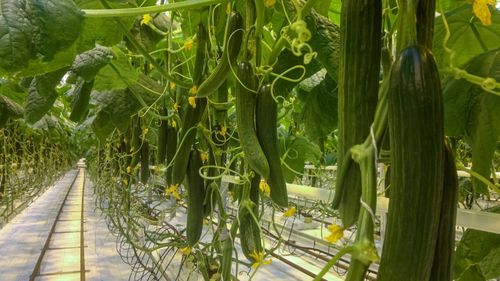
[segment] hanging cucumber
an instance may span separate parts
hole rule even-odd
[[[245,156],[245,160],[248,162],[249,166],[265,179],[269,178],[270,171],[268,162],[258,140],[255,129],[255,112],[257,95],[254,91],[257,87],[257,79],[253,71],[252,65],[248,62],[244,61],[239,64],[237,74],[241,83],[237,83],[236,90],[236,118],[239,141],[240,141]]]
[[[157,153],[156,162],[160,165],[165,163],[166,154],[167,146],[168,120],[160,120],[160,123],[158,129],[157,138],[158,136],[157,143]],[[160,115],[165,116],[167,113],[166,107],[162,106],[159,111]]]
[[[172,174],[173,166],[171,165],[174,158],[173,158],[176,152],[177,144],[177,132],[176,128],[168,124],[167,128],[166,137],[166,155],[165,155],[167,167],[166,170],[166,181],[168,186],[172,185]]]
[[[132,121],[132,129],[131,146],[130,151],[127,152],[133,155],[131,157],[130,169],[132,172],[138,163],[139,163],[140,159],[140,147],[142,143],[141,142],[141,136],[142,132],[140,119],[139,117],[135,117]]]
[[[255,203],[248,198],[242,200],[238,211],[239,229],[241,247],[242,251],[246,258],[252,262],[256,262],[252,254],[258,253],[262,253],[263,251],[262,243],[260,233],[260,226],[254,218],[258,218],[258,213],[255,212],[256,207]]]
[[[451,148],[448,142],[445,142],[445,148],[443,194],[442,198],[438,234],[433,264],[431,274],[430,281],[453,281],[453,255],[455,247],[455,236],[456,220],[458,196],[458,182],[457,173],[454,156]]]
[[[225,81],[231,69],[231,66],[235,65],[241,46],[243,37],[243,17],[238,13],[232,12],[229,18],[228,28],[226,32],[224,51],[223,51],[221,59],[218,64],[208,77],[203,82],[198,88],[197,97],[207,97],[215,92]]]
[[[432,50],[432,46],[434,31],[434,22],[435,18],[436,6],[436,0],[420,0],[418,2],[416,14],[417,42],[421,45],[431,50]]]
[[[381,48],[381,40],[382,6],[380,0],[351,0],[342,2],[341,15],[341,50],[338,85],[339,139],[339,150],[338,157],[339,169],[347,162],[344,158],[347,152],[355,145],[363,142],[370,133],[370,127],[373,121],[378,97]],[[340,214],[344,227],[349,227],[357,221],[360,208],[361,186],[361,176],[358,163],[351,163],[343,180],[343,186],[337,186],[333,206],[340,209]]]
[[[288,207],[288,198],[285,179],[281,167],[278,138],[276,125],[277,119],[277,105],[272,96],[270,84],[261,87],[257,98],[256,117],[257,137],[268,162],[270,171],[267,181],[270,187],[270,196],[274,203],[282,207]]]
[[[186,106],[184,113],[183,111],[182,126],[179,142],[172,170],[172,180],[171,185],[180,185],[185,177],[191,147],[194,142],[196,136],[198,123],[200,122],[206,108],[207,102],[207,98],[195,98],[195,106],[190,105]],[[205,28],[201,23],[198,27],[197,37],[198,43],[195,60],[193,75],[194,86],[197,86],[201,80],[205,63],[208,40],[208,34]]]
[[[391,188],[387,227],[378,275],[379,281],[420,281],[429,280],[431,272],[438,234],[443,186],[444,152],[443,106],[439,73],[430,51],[423,46],[412,45],[402,50],[393,66],[390,79],[388,116],[391,151]]]
[[[149,141],[147,140],[143,140],[142,145],[140,150],[141,156],[141,166],[140,175],[141,181],[143,184],[147,184],[150,175],[149,162]]]
[[[201,236],[203,227],[203,217],[204,185],[204,180],[200,175],[199,171],[202,166],[202,161],[199,150],[191,150],[187,172],[188,189],[187,208],[187,223],[186,230],[188,245],[193,246],[198,242]]]

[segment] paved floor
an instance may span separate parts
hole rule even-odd
[[[21,281],[28,280],[36,263],[65,196],[78,170],[72,170],[50,188],[34,202],[0,230],[0,280],[5,281]],[[85,223],[84,227],[85,247],[86,280],[104,281],[115,280],[128,280],[130,273],[130,267],[122,262],[116,251],[116,238],[110,234],[106,225],[100,215],[94,208],[94,203],[90,181],[86,180],[85,193]],[[75,262],[67,259],[51,268],[42,269],[52,271],[73,266]],[[69,274],[65,275],[44,276],[43,280],[79,280]],[[79,237],[72,240],[67,237],[63,240],[54,240],[62,244],[57,247],[66,247],[74,244],[79,245]],[[59,231],[70,231],[80,226],[69,223],[55,225]]]

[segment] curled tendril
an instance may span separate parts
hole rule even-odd
[[[486,90],[490,90],[491,91],[495,89],[496,87],[497,82],[496,81],[494,78],[488,77],[482,82],[481,87]]]

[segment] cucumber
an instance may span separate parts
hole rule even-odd
[[[249,62],[245,61],[239,64],[237,74],[241,83],[238,83],[236,87],[236,118],[239,141],[245,155],[245,159],[251,168],[265,179],[269,179],[270,169],[266,157],[259,143],[255,129],[255,112],[257,95],[250,90],[255,90],[257,86],[257,79],[253,71],[252,65]]]
[[[255,262],[255,259],[250,255],[256,253],[262,253],[263,251],[262,243],[260,233],[260,228],[259,224],[255,221],[253,217],[258,218],[258,213],[254,212],[256,207],[254,202],[248,198],[241,201],[238,213],[239,226],[240,242],[242,251],[245,257],[251,262]]]
[[[430,278],[439,227],[444,171],[444,144],[443,106],[439,73],[431,53],[427,48],[417,45],[411,45],[401,51],[393,66],[390,79],[388,120],[391,150],[391,187],[387,226],[378,275],[379,281],[424,281]]]
[[[150,175],[149,162],[149,141],[144,139],[140,150],[141,156],[141,166],[140,175],[141,181],[143,184],[147,184]]]
[[[141,138],[142,131],[141,126],[141,121],[139,117],[135,117],[132,122],[133,122],[132,127],[132,131],[131,144],[130,151],[126,152],[132,154],[131,157],[130,168],[131,166],[131,171],[133,171],[135,167],[136,167],[140,160],[140,154]]]
[[[188,164],[189,154],[191,150],[191,147],[195,140],[197,131],[196,127],[201,120],[206,108],[207,102],[207,98],[196,98],[196,107],[194,108],[188,105],[183,112],[182,125],[179,142],[172,170],[172,181],[171,185],[180,185],[185,177]],[[198,43],[195,61],[196,62],[193,73],[194,85],[196,86],[201,81],[205,62],[208,39],[208,35],[205,27],[201,24],[199,24],[197,33]]]
[[[344,157],[351,147],[364,141],[370,133],[370,127],[373,122],[378,97],[381,49],[381,40],[382,6],[380,0],[351,0],[342,2],[340,27],[341,31],[341,51],[338,82],[339,146],[338,160],[339,170],[345,161]],[[349,168],[343,180],[343,187],[337,186],[334,201],[334,208],[339,208],[341,217],[344,227],[349,227],[357,221],[360,208],[361,186],[361,175],[358,163],[352,163]]]
[[[243,17],[238,13],[232,12],[229,18],[228,28],[226,32],[224,51],[223,51],[221,59],[218,64],[207,79],[204,80],[198,88],[197,97],[207,97],[215,92],[225,81],[231,69],[231,66],[235,65],[241,47],[243,36]]]
[[[188,186],[187,209],[187,224],[186,228],[187,240],[189,246],[194,246],[199,240],[201,236],[203,228],[203,218],[204,186],[204,179],[200,176],[199,170],[202,166],[202,162],[200,152],[196,149],[191,151],[189,159],[189,163],[187,171],[188,176],[187,178]]]
[[[177,144],[177,132],[176,128],[172,127],[173,126],[168,125],[166,135],[166,154],[165,156],[167,165],[166,172],[166,182],[169,187],[172,183],[172,174],[173,166],[171,165],[174,158],[173,158],[176,152]]]
[[[435,10],[436,4],[436,0],[419,0],[418,3],[416,13],[417,42],[421,45],[431,50],[432,50],[432,46],[434,31]]]
[[[268,162],[270,171],[267,181],[271,189],[270,196],[274,203],[282,207],[288,207],[288,198],[286,184],[281,166],[276,124],[277,120],[277,105],[272,96],[271,89],[271,85],[268,84],[261,87],[257,98],[256,119],[257,135],[259,142]]]
[[[438,235],[430,280],[433,281],[453,281],[453,255],[455,247],[455,235],[456,219],[458,199],[458,182],[457,173],[454,156],[451,148],[448,142],[445,142],[444,176],[443,191],[440,214]]]
[[[168,121],[166,120],[160,120],[160,123],[158,128],[157,139],[157,153],[156,162],[159,164],[164,164],[165,162],[167,146],[168,123]],[[167,114],[167,110],[162,104],[162,106],[159,111],[159,114],[163,116]]]

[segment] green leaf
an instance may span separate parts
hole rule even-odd
[[[79,53],[94,48],[96,44],[104,46],[112,46],[119,43],[123,40],[124,32],[117,22],[115,18],[85,18],[85,24],[82,33],[77,42]],[[82,9],[104,9],[99,0],[75,0],[76,4]],[[127,28],[131,27],[136,17],[121,17],[120,19],[126,24]],[[127,3],[109,3],[112,8],[127,8],[134,7]],[[123,1],[114,1],[117,2],[125,2]]]
[[[332,0],[330,4],[328,16],[330,20],[334,23],[338,25],[340,24],[341,3],[341,1],[339,0]]]
[[[472,149],[472,169],[486,178],[490,178],[490,169],[497,142],[500,136],[500,97],[485,91],[479,86],[473,84],[463,79],[457,80],[449,76],[444,86],[443,94],[444,100],[445,134],[453,136],[463,135],[471,145]],[[490,77],[500,82],[500,49],[480,55],[473,59],[465,65],[465,70],[472,74],[483,77]],[[472,180],[475,190],[483,194],[488,195],[488,191],[485,185],[478,180],[474,178]]]
[[[314,9],[320,14],[324,16],[328,17],[328,14],[331,3],[335,1],[329,0],[318,0],[314,5]]]
[[[89,82],[85,81],[86,80],[81,80],[74,88],[73,93],[74,97],[71,108],[70,120],[75,122],[79,122],[83,121],[87,114],[89,106],[90,96],[93,86],[94,81],[93,80]]]
[[[305,80],[297,87],[299,101],[303,103],[301,113],[306,133],[310,139],[315,141],[328,135],[337,127],[337,100],[336,83],[328,76],[325,77],[325,72],[323,71]],[[304,83],[317,78],[320,82],[307,89]]]
[[[318,163],[321,156],[321,152],[318,146],[310,141],[306,138],[301,136],[289,136],[285,138],[284,145],[281,150],[283,162],[282,167],[286,181],[289,182],[293,182],[296,176],[300,175],[296,173],[303,173],[304,169],[305,162]]]
[[[31,60],[41,59],[44,61],[49,61],[53,59],[56,54],[69,48],[78,37],[83,26],[83,14],[73,1],[47,0],[43,1],[39,0],[3,0],[0,6],[0,44],[0,72],[4,72],[12,74],[27,68]]]
[[[477,265],[475,265],[470,267],[456,280],[459,281],[486,281],[486,280],[480,271],[480,270]]]
[[[492,20],[493,24],[489,26],[484,26],[472,13],[472,6],[469,4],[465,4],[446,13],[446,19],[447,19],[451,35],[448,42],[447,46],[454,51],[453,62],[455,66],[463,64],[472,58],[486,51],[498,48],[500,40],[500,11],[491,8],[492,16]],[[435,31],[433,47],[433,52],[440,69],[445,68],[449,65],[449,54],[444,51],[443,42],[446,32],[442,19],[439,16],[435,21]]]
[[[54,88],[58,85],[61,79],[68,69],[64,68],[34,78],[31,82],[25,108],[24,117],[27,123],[32,124],[39,120],[50,110],[58,95]]]
[[[93,131],[96,135],[100,141],[100,142],[105,143],[107,138],[115,129],[115,127],[113,123],[109,122],[109,121],[111,117],[109,113],[102,111],[97,114],[97,115],[93,117],[93,120],[91,126]]]
[[[500,278],[500,247],[497,247],[489,252],[487,256],[479,263],[479,267],[481,268],[481,271],[484,275],[487,280],[491,279]]]
[[[0,128],[4,127],[7,122],[9,118],[13,118],[13,119],[22,117],[23,115],[23,107],[18,104],[17,103],[6,96],[0,95]]]
[[[113,129],[116,128],[123,133],[127,130],[129,123],[129,118],[140,109],[140,104],[130,92],[129,90],[111,90],[113,91],[92,92],[91,97],[91,103],[97,106],[97,116],[92,125],[94,131],[98,131],[100,135],[99,137],[101,140],[106,133],[111,133],[109,123]],[[103,128],[104,120],[107,122]]]
[[[115,56],[113,60],[107,65],[102,68],[95,77],[94,89],[99,91],[102,90],[125,89],[129,85],[126,83],[131,83],[138,80],[139,74],[130,64],[127,56],[119,48],[115,47],[112,49]]]
[[[480,280],[486,280],[484,273],[491,275],[497,274],[500,267],[494,268],[490,266],[494,266],[499,262],[493,260],[500,252],[500,235],[498,234],[471,229],[467,229],[464,233],[460,241],[457,246],[455,253],[454,275],[457,280],[467,281]],[[500,209],[499,207],[488,210],[491,212],[499,213]],[[500,277],[499,275],[490,278],[495,278]]]
[[[77,56],[74,61],[69,73],[68,81],[75,80],[77,76],[82,78],[88,82],[92,81],[101,68],[107,65],[114,57],[113,53],[111,49],[103,46],[98,45],[94,48],[88,51],[82,53]]]

